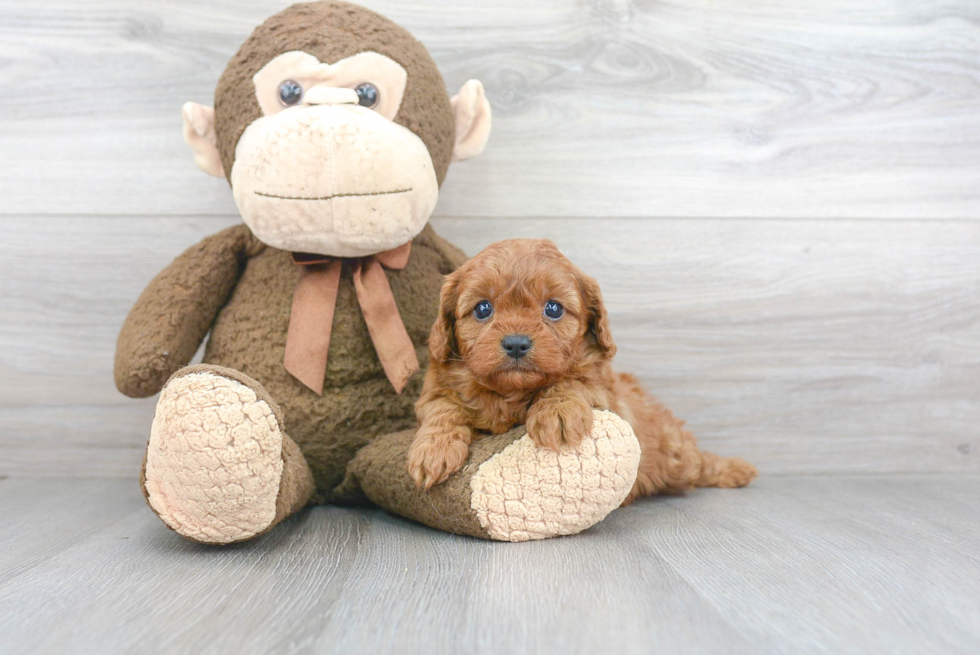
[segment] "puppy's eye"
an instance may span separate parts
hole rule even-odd
[[[374,84],[368,83],[363,83],[354,88],[359,98],[359,104],[364,107],[368,108],[372,108],[376,106],[380,99],[380,94],[378,89]]]
[[[549,318],[555,320],[560,319],[564,313],[564,309],[561,304],[550,299],[545,305],[544,310],[544,314]]]
[[[285,80],[278,86],[278,96],[282,105],[287,107],[297,105],[303,97],[303,90],[300,84],[292,80]]]
[[[487,320],[493,313],[493,308],[491,302],[484,300],[477,304],[473,312],[474,318],[480,321]]]

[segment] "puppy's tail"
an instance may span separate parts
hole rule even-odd
[[[747,485],[758,475],[758,471],[753,465],[738,457],[721,457],[713,453],[702,451],[702,469],[699,477],[694,486],[699,487],[713,487],[728,488],[743,487]]]

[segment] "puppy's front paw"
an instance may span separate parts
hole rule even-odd
[[[577,448],[583,438],[591,433],[593,426],[593,409],[581,398],[549,398],[538,401],[529,409],[526,426],[528,434],[538,446],[558,451],[562,444],[566,444],[573,449]]]
[[[467,428],[453,428],[447,433],[424,427],[419,430],[408,452],[408,471],[418,487],[428,490],[434,485],[442,483],[460,468],[468,456],[471,434]]]

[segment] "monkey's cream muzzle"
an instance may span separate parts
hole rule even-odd
[[[402,245],[418,234],[430,217],[438,196],[438,183],[429,153],[423,141],[414,133],[371,110],[350,102],[350,94],[356,103],[356,94],[348,88],[310,89],[304,105],[258,119],[245,130],[237,145],[231,179],[235,200],[246,224],[262,242],[281,249],[342,257],[366,256]]]

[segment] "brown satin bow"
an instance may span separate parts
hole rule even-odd
[[[318,395],[322,395],[335,307],[344,259],[303,253],[293,253],[294,263],[303,267],[293,298],[284,359],[285,369]],[[401,393],[410,377],[420,369],[415,349],[401,318],[383,268],[398,270],[407,266],[411,248],[410,241],[400,247],[371,256],[353,259],[353,281],[359,303],[372,340],[385,373],[397,393]]]

